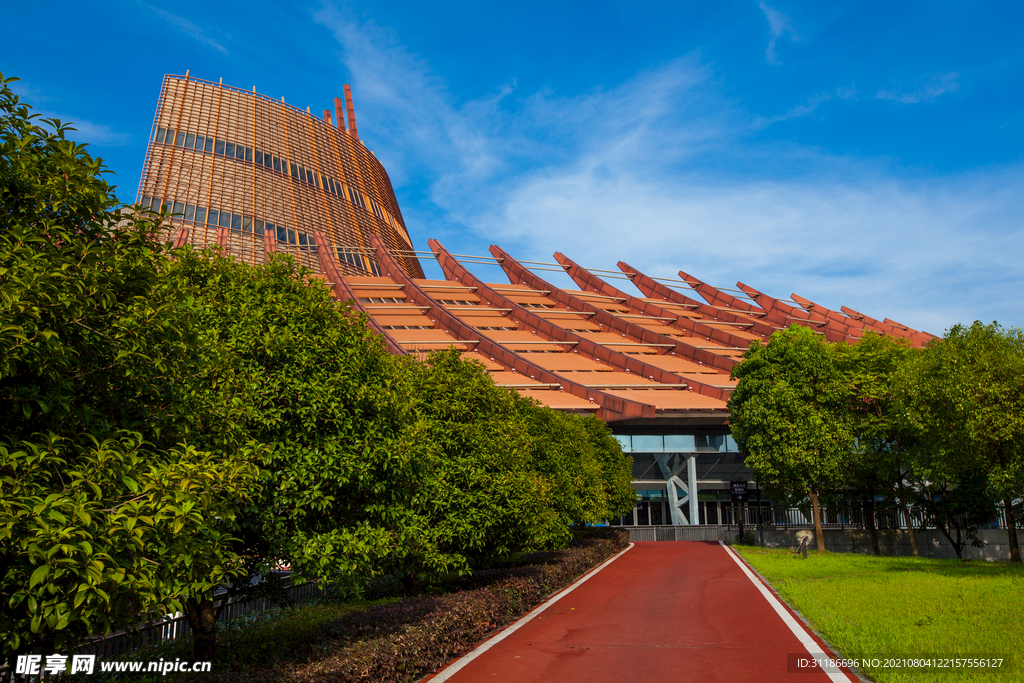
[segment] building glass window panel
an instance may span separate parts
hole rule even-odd
[[[264,233],[264,222],[259,219],[254,219],[253,223],[254,229],[254,234],[262,236]]]
[[[235,147],[234,143],[226,142],[225,145],[224,154],[229,157],[235,157]]]
[[[298,178],[298,166],[294,163],[290,163],[290,175],[293,177]]]
[[[185,141],[185,148],[193,148],[195,143],[195,134],[191,133],[187,133]]]
[[[731,435],[726,436],[726,451],[731,452],[739,452],[740,450],[737,443]]]
[[[150,206],[152,202],[152,198],[144,195],[140,200],[140,204],[145,207],[149,207]]]
[[[275,171],[279,171],[281,170],[280,161],[279,157],[273,156],[273,167]]]
[[[196,135],[195,148],[198,151],[203,151],[205,147],[205,142],[206,138],[202,135]]]
[[[205,208],[201,206],[196,206],[196,212],[195,221],[199,223],[205,222],[206,216],[206,212]]]
[[[280,242],[287,243],[288,241],[287,233],[287,229],[281,226],[277,226],[276,230],[277,236],[277,240]]]
[[[292,229],[287,229],[288,237],[288,243],[295,245],[297,242],[296,236],[296,232]]]
[[[252,217],[248,216],[243,216],[242,221],[242,231],[246,233],[252,233]]]
[[[224,154],[224,146],[225,144],[223,140],[216,140],[215,143],[214,153],[220,155]]]
[[[307,180],[304,167],[300,166],[297,167],[298,171],[298,178],[303,181],[307,181]]]
[[[184,212],[184,220],[192,221],[195,216],[195,211],[196,207],[192,204],[186,204]]]
[[[369,259],[370,269],[374,276],[380,277],[381,275],[377,262],[373,259]]]
[[[184,131],[179,131],[175,143],[176,146],[183,146],[186,134]]]
[[[231,216],[230,212],[221,210],[220,215],[220,219],[218,223],[218,227],[230,227],[231,220]]]
[[[245,150],[244,146],[240,145],[236,145],[236,151],[235,158],[239,160],[245,160]]]
[[[237,232],[242,230],[242,216],[237,214],[232,214],[231,219],[231,229]]]
[[[664,436],[664,447],[666,452],[681,452],[688,453],[695,452],[695,437],[692,435],[671,434]]]
[[[299,232],[298,237],[298,244],[302,246],[306,246],[307,244],[307,235]]]
[[[163,143],[165,134],[167,129],[161,127],[156,129],[155,134],[154,141],[158,143]]]
[[[257,149],[255,152],[255,158],[256,164],[261,165],[263,165],[263,153],[262,151]]]
[[[616,440],[619,442],[622,449],[624,453],[628,453],[632,452],[631,437],[630,435],[615,435]]]
[[[219,212],[215,209],[209,209],[209,216],[208,223],[212,225],[217,225],[219,217]]]
[[[179,201],[175,201],[173,205],[172,213],[179,214],[184,213],[184,203]]]
[[[253,149],[250,147],[245,147],[245,161],[249,162],[253,162]]]
[[[215,139],[211,137],[207,137],[205,143],[205,147],[204,151],[207,153],[213,152]]]
[[[664,452],[664,439],[662,435],[632,435],[632,447],[634,452],[652,453],[657,452]]]

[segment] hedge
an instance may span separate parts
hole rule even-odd
[[[209,679],[227,683],[246,681],[288,683],[336,681],[341,682],[372,681],[376,683],[400,683],[414,681],[445,666],[468,651],[498,630],[510,624],[551,595],[628,544],[628,534],[624,530],[603,529],[590,532],[561,551],[535,554],[525,558],[527,564],[481,571],[455,582],[456,591],[438,595],[425,595],[373,606],[325,625],[317,635],[317,655],[302,662],[286,663],[272,670],[255,670],[215,673]]]

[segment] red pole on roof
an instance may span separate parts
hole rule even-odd
[[[332,121],[330,112],[327,108],[323,110],[323,115],[324,121],[332,125],[333,125],[333,121]]]
[[[348,121],[349,133],[358,141],[358,135],[351,91],[349,84],[344,84],[344,90],[346,107],[348,115]]]
[[[337,125],[338,128],[343,131],[345,130],[345,123],[344,106],[341,98],[335,96],[334,102]]]

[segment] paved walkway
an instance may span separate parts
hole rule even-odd
[[[724,547],[715,543],[683,542],[639,543],[604,569],[448,678],[453,683],[536,683],[731,682],[755,681],[759,683],[794,680],[804,683],[823,683],[831,680],[824,672],[787,674],[787,652],[809,656],[806,649]]]

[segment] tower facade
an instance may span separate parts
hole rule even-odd
[[[333,260],[343,275],[375,275],[380,273],[369,235],[377,235],[400,260],[403,268],[411,277],[423,277],[387,172],[359,139],[349,86],[345,86],[345,102],[335,97],[336,126],[328,109],[321,117],[254,92],[186,76],[165,75],[151,134],[137,201],[154,209],[164,205],[171,214],[165,234],[178,245],[189,243],[202,247],[219,245],[225,253],[250,263],[264,262],[270,252],[288,253],[314,272],[325,274],[324,257]]]

